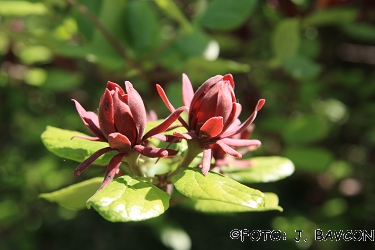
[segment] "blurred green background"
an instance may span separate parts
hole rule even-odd
[[[375,224],[375,65],[375,2],[371,0],[246,0],[153,0],[51,0],[35,1],[0,1],[0,249],[230,249],[354,249],[374,249],[374,242],[336,241],[314,241],[314,230],[375,230]],[[47,125],[87,132],[70,99],[77,99],[86,109],[95,111],[108,80],[122,84],[126,80],[131,81],[144,99],[148,109],[155,110],[160,118],[166,117],[169,113],[156,93],[155,83],[162,85],[175,106],[181,105],[181,73],[186,73],[196,88],[208,78],[217,74],[233,73],[236,85],[235,91],[238,100],[243,106],[243,119],[249,116],[259,98],[268,100],[255,121],[256,128],[252,137],[262,140],[263,146],[252,154],[262,156],[281,155],[289,158],[296,164],[296,171],[292,176],[278,182],[253,185],[263,191],[277,193],[284,212],[245,213],[225,215],[209,215],[192,212],[176,205],[159,218],[137,223],[109,223],[93,210],[72,211],[38,198],[39,193],[52,191],[95,176],[102,176],[101,170],[89,171],[77,179],[72,174],[78,163],[59,158],[46,150],[39,137]],[[234,229],[266,229],[286,231],[286,239],[278,242],[264,241],[253,242],[247,237],[243,241],[230,239],[229,232]],[[295,230],[302,230],[307,242],[294,242]]]

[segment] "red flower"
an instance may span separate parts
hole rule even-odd
[[[137,152],[148,157],[165,157],[178,153],[172,150],[157,148],[151,148],[143,145],[146,140],[150,137],[165,131],[179,116],[186,107],[182,107],[176,110],[160,124],[144,135],[147,120],[145,108],[143,101],[138,92],[135,90],[130,82],[126,81],[125,86],[127,95],[117,83],[108,82],[104,93],[100,100],[98,116],[92,112],[88,112],[74,99],[76,108],[85,125],[97,137],[89,137],[75,136],[83,139],[108,142],[109,147],[103,148],[97,151],[83,162],[75,169],[74,174],[78,176],[93,162],[101,155],[110,151],[115,150],[119,153],[114,156],[108,165],[104,181],[99,189],[103,188],[113,179],[114,175],[119,173],[119,168],[123,159],[127,162],[127,157],[131,158]],[[133,164],[128,161],[128,165]]]
[[[242,106],[236,102],[234,91],[234,83],[232,75],[228,74],[224,76],[218,75],[209,79],[201,85],[195,93],[194,92],[190,81],[187,76],[183,73],[183,85],[182,96],[185,106],[188,107],[188,124],[181,117],[179,119],[183,126],[189,131],[185,134],[177,133],[173,135],[190,140],[197,140],[203,151],[202,173],[205,174],[209,171],[212,154],[212,149],[213,145],[217,145],[225,152],[240,159],[243,156],[232,147],[261,146],[260,140],[236,139],[230,138],[245,130],[254,120],[258,112],[266,102],[263,98],[259,100],[252,115],[242,124],[237,120],[242,110]],[[157,89],[159,94],[170,111],[175,111],[175,109],[168,99],[163,89],[157,84]]]

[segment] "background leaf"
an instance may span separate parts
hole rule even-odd
[[[169,195],[152,184],[148,179],[140,177],[121,176],[111,182],[101,190],[93,195],[87,202],[88,208],[92,207],[107,220],[113,222],[118,222],[139,221],[148,219],[159,216],[167,210],[169,206]]]
[[[92,179],[86,180],[81,182],[59,190],[49,193],[43,193],[38,196],[41,198],[43,198],[51,202],[55,202],[64,207],[69,209],[76,210],[86,209],[86,202],[97,190],[100,186],[104,178],[98,177]]]
[[[235,165],[227,167],[223,167],[222,169],[228,177],[230,177],[240,182],[245,183],[255,183],[270,182],[279,180],[291,175],[294,171],[294,166],[293,162],[288,159],[283,157],[273,156],[274,157],[268,156],[270,157],[254,157],[248,160],[251,162],[251,166],[245,168],[243,167],[236,167]]]
[[[278,204],[278,198],[276,194],[272,193],[264,193],[266,202],[264,207],[256,208],[250,208],[245,206],[237,205],[225,202],[218,201],[212,200],[194,200],[192,199],[184,201],[181,205],[188,208],[192,209],[196,211],[207,213],[225,213],[248,212],[256,212],[274,210],[282,211],[282,208]]]
[[[206,176],[202,174],[200,169],[196,168],[186,168],[180,170],[177,174],[172,177],[172,181],[177,190],[182,194],[192,199],[211,200],[224,202],[243,206],[256,209],[264,207],[265,200],[264,199],[264,194],[257,190],[248,187],[237,182],[230,178],[214,172],[208,172]]]
[[[46,130],[42,133],[41,138],[46,148],[53,153],[60,157],[67,159],[73,160],[78,162],[82,162],[98,150],[105,147],[108,147],[108,143],[104,142],[94,142],[78,138],[71,139],[72,137],[77,135],[88,136],[84,134],[76,131],[65,130],[57,128],[51,126],[47,126]],[[97,159],[93,164],[108,164],[110,160],[115,154],[114,152],[108,152]]]
[[[286,19],[277,24],[272,36],[272,44],[273,50],[275,54],[276,59],[281,62],[287,59],[291,58],[296,55],[299,49],[300,42],[299,27],[299,21],[296,19]]]
[[[199,21],[200,25],[206,28],[214,30],[227,30],[236,28],[239,26],[249,17],[257,3],[256,0],[245,1],[241,0],[233,0],[229,1],[225,0],[214,0],[209,2],[208,6],[205,12]]]

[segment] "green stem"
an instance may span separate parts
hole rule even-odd
[[[187,141],[188,145],[188,149],[185,152],[185,154],[182,160],[178,166],[175,170],[168,174],[168,181],[174,175],[182,168],[188,168],[191,163],[196,157],[197,155],[203,151],[203,146],[202,148],[201,144],[198,139],[195,138]]]
[[[134,175],[142,177],[144,176],[144,174],[140,169],[138,165],[138,162],[140,154],[137,152],[132,152],[130,153],[124,157],[124,160],[127,164]]]

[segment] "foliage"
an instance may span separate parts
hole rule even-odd
[[[1,249],[121,249],[125,248],[218,249],[280,248],[323,249],[373,248],[373,242],[314,241],[314,230],[374,229],[374,151],[375,147],[374,110],[375,81],[373,53],[375,24],[374,5],[371,1],[278,1],[227,1],[221,0],[173,1],[169,0],[141,1],[35,0],[31,1],[0,1],[0,116],[1,136],[0,152],[2,164],[0,168],[0,223]],[[238,174],[238,166],[228,166],[222,170],[228,176],[262,191],[274,211],[259,213],[244,213],[248,208],[212,200],[185,200],[183,193],[175,190],[176,204],[171,199],[170,208],[163,214],[156,218],[137,223],[109,223],[92,211],[73,211],[37,198],[41,192],[52,201],[65,198],[80,209],[85,207],[85,202],[73,202],[75,193],[80,201],[88,199],[101,183],[102,168],[93,167],[78,179],[73,178],[72,170],[90,154],[86,146],[79,145],[84,155],[69,154],[59,158],[46,151],[39,137],[58,128],[86,132],[70,100],[74,98],[89,110],[95,111],[106,82],[131,81],[147,103],[146,108],[165,118],[169,114],[154,90],[155,82],[162,86],[173,105],[181,107],[181,73],[186,73],[196,88],[210,76],[233,73],[236,84],[236,97],[244,108],[242,121],[249,116],[259,98],[265,98],[267,102],[254,123],[256,127],[251,137],[261,140],[263,146],[243,157],[254,163],[254,170],[263,164],[270,170],[254,175],[252,167]],[[271,229],[285,231],[287,240],[276,242],[230,240],[228,232],[235,228],[246,229]],[[150,176],[169,171],[170,161],[158,161],[153,170],[147,161],[144,171]],[[291,172],[286,160],[281,160],[279,168],[274,168],[274,155],[289,158],[295,165],[295,174],[278,182],[259,183],[286,177]],[[299,229],[304,230],[307,242],[295,242],[293,238]],[[84,142],[55,132],[55,136],[72,144]],[[148,181],[134,178],[148,189],[154,190]],[[75,185],[87,185],[86,192],[79,194]],[[164,143],[151,141],[159,147],[167,147]],[[52,150],[64,151],[64,143],[60,146]],[[278,197],[284,212],[279,213]],[[54,191],[68,186],[56,196]],[[183,151],[187,145],[181,144],[178,149]],[[217,207],[227,215],[218,214]],[[228,216],[228,211],[240,212]],[[268,157],[265,164],[261,157]]]

